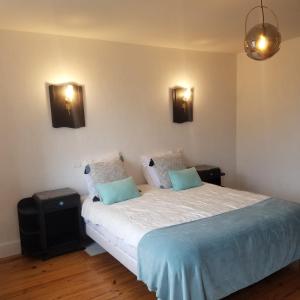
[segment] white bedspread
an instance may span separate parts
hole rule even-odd
[[[170,189],[158,189],[145,185],[139,187],[142,191],[142,196],[138,198],[111,205],[105,205],[100,202],[93,202],[91,198],[88,198],[84,201],[82,209],[82,215],[85,220],[94,224],[101,225],[120,239],[132,246],[136,248],[140,240],[145,234],[151,230],[192,221],[203,218],[209,217],[226,212],[248,206],[269,198],[268,196],[255,194],[221,187],[209,184],[204,184],[203,186],[182,191],[177,192]]]

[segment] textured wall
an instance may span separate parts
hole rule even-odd
[[[289,200],[300,201],[300,136],[299,132],[300,116],[300,78],[299,74],[300,64],[300,38],[284,42],[279,53],[271,59],[264,62],[256,62],[249,59],[243,54],[238,55],[237,74],[237,176],[241,188]]]
[[[1,31],[0,36],[1,45],[0,54],[1,141],[0,156],[1,167],[0,180],[0,256],[4,256],[18,251],[18,233],[16,209],[17,200],[38,191],[68,186],[77,189],[81,194],[86,192],[80,165],[84,161],[114,150],[122,151],[126,159],[126,169],[140,183],[144,181],[139,162],[139,155],[159,150],[182,148],[191,163],[208,163],[220,165],[227,174],[226,185],[233,185],[235,172],[236,56],[228,54],[217,54],[139,46],[72,38],[67,38],[44,35]],[[59,83],[66,81],[74,81],[85,85],[86,96],[85,101],[86,123],[87,127],[75,130],[71,129],[52,129],[51,124],[50,109],[45,86],[46,82]],[[181,84],[189,84],[195,88],[194,111],[194,122],[180,125],[172,123],[169,88]]]

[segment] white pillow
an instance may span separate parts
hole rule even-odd
[[[87,164],[85,170],[85,178],[87,186],[89,192],[89,196],[93,197],[98,196],[95,186],[98,183],[105,183],[127,178],[128,176],[125,170],[122,156],[118,153],[114,153],[110,155],[107,155],[102,158]]]
[[[145,178],[148,184],[160,188],[171,188],[171,183],[168,172],[170,170],[178,170],[185,169],[186,165],[184,161],[182,151],[170,151],[165,153],[151,156],[150,155],[144,156],[142,158],[143,169]],[[152,159],[153,166],[149,166]]]
[[[84,174],[84,176],[86,183],[88,191],[89,197],[90,195],[93,199],[96,195],[98,198],[98,194],[94,185],[91,177],[90,174]]]
[[[150,159],[144,158],[142,158],[142,168],[144,176],[147,182],[150,186],[159,187],[160,187],[160,182],[156,172],[155,168],[151,167],[149,167],[149,163]]]

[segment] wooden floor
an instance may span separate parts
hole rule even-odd
[[[156,299],[154,295],[148,291],[144,284],[137,281],[134,275],[108,254],[103,254],[93,257],[89,257],[84,251],[74,253],[44,261],[35,260],[21,257],[17,257],[0,260],[0,300],[16,299],[29,300],[35,299],[42,300],[55,299],[86,300],[93,299],[110,300],[114,299],[123,300],[131,299],[148,300],[152,300]],[[240,300],[258,300],[279,299],[300,300],[300,263],[298,262],[286,268],[257,284],[228,297],[227,299]]]

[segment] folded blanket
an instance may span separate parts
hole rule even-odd
[[[261,280],[266,277],[300,258],[300,204],[292,202],[273,199],[269,199],[254,205],[211,217],[187,223],[154,230],[148,233],[143,237],[138,246],[138,279],[143,281],[148,286],[149,290],[156,292],[157,297],[162,300],[190,300],[219,299]]]

